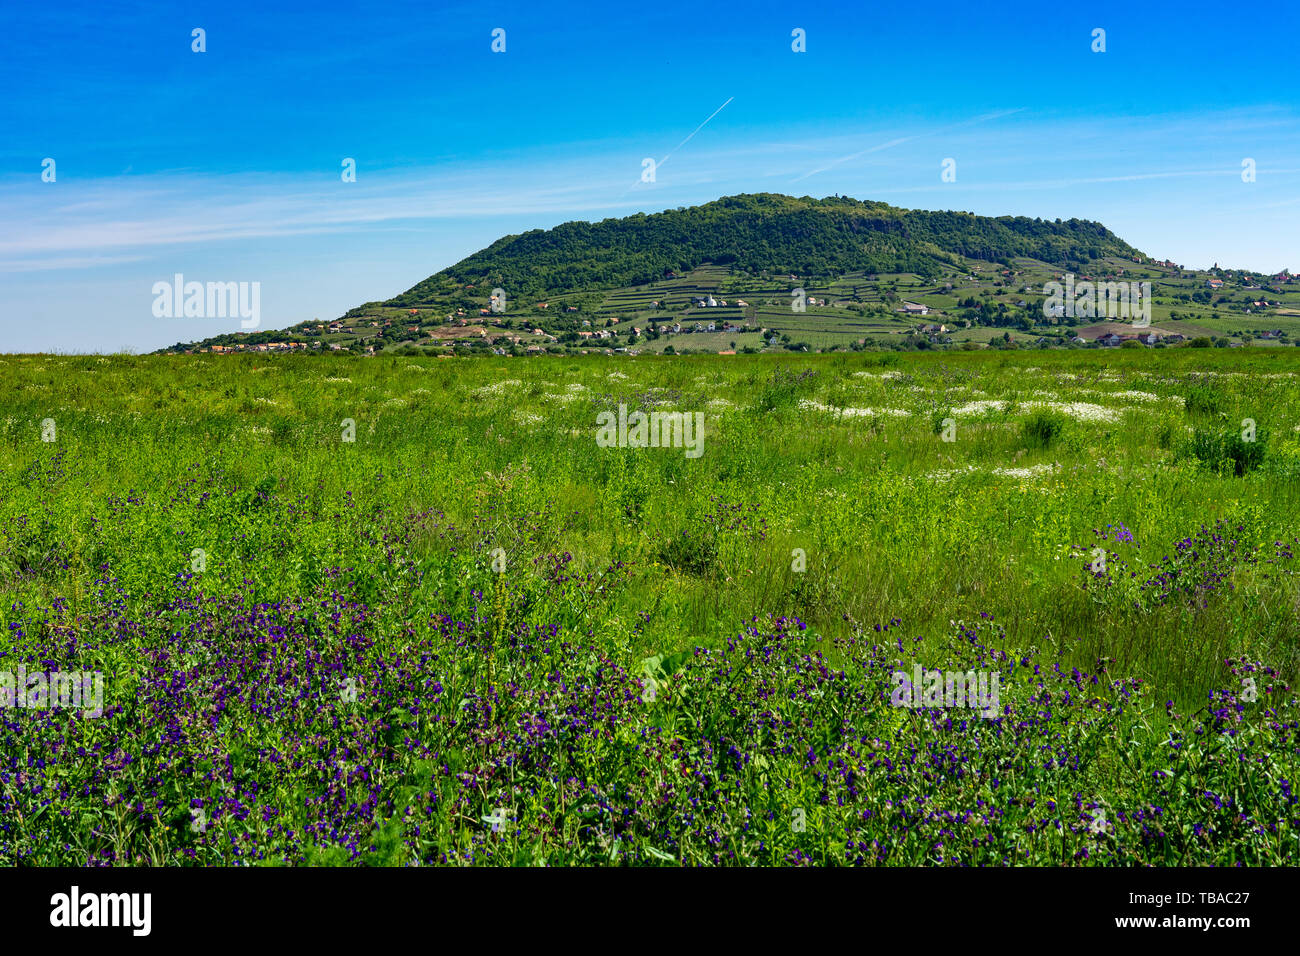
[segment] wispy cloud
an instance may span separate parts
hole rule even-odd
[[[61,256],[36,259],[0,259],[0,273],[18,273],[95,268],[147,260],[146,256],[134,256]]]
[[[248,239],[336,233],[358,228],[412,220],[450,220],[524,214],[549,215],[616,207],[611,201],[596,202],[591,175],[527,183],[527,177],[471,178],[388,173],[370,175],[367,183],[305,186],[299,176],[170,176],[108,180],[90,184],[49,186],[71,193],[71,200],[53,209],[31,196],[30,190],[0,191],[0,255],[6,271],[40,271],[122,262],[128,257],[106,253]]]
[[[1018,113],[1024,111],[1024,107],[998,111],[955,124],[906,136],[899,136],[882,143],[834,159],[795,178],[792,182],[799,182],[818,174],[826,172],[870,154],[894,148],[905,143],[918,139],[942,134]]]

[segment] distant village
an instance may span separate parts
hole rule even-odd
[[[552,309],[550,301],[532,303],[538,313],[560,312],[547,322],[502,311],[494,299],[491,308],[458,307],[433,319],[427,306],[304,324],[284,333],[238,332],[219,337],[221,344],[178,345],[174,350],[189,353],[341,353],[370,355],[406,346],[434,346],[433,355],[466,348],[499,356],[562,353],[638,354],[644,351],[687,351],[735,354],[739,345],[720,336],[746,336],[738,342],[747,353],[773,348],[809,352],[810,345],[791,340],[804,332],[782,322],[770,297],[753,309],[747,299],[695,293],[671,306],[657,299],[629,307],[634,318],[596,313],[596,325],[573,303]],[[1019,300],[1004,295],[996,339],[972,342],[971,329],[992,324],[973,299],[937,306],[893,297],[889,310],[899,319],[876,319],[875,338],[850,338],[830,348],[1070,347],[1175,346],[1210,334],[1191,322],[1182,331],[1085,312],[1086,323],[1066,318],[1062,306],[1043,303],[1042,319],[1003,330],[1008,308],[1012,317],[1034,308],[1028,285]],[[1215,292],[1221,300],[1235,290],[1234,309],[1238,315],[1267,311],[1280,315],[1298,315],[1284,286],[1300,281],[1286,270],[1273,276],[1218,270],[1212,276],[1197,279],[1190,298],[1207,303]],[[832,309],[842,322],[857,304],[844,297],[833,299],[801,294],[799,311]],[[1231,338],[1292,343],[1286,328],[1257,328]],[[655,340],[710,334],[715,337],[673,348]],[[1021,272],[1001,269],[994,277],[997,286],[1009,286]],[[953,275],[953,281],[979,286],[985,275]],[[1216,345],[1241,348],[1247,342],[1214,336]],[[730,310],[721,317],[695,317],[693,310]],[[667,309],[680,313],[652,319],[645,313]],[[1176,324],[1181,317],[1175,311],[1162,325]],[[1152,264],[1182,272],[1172,261]],[[1079,281],[1102,281],[1081,274]],[[1117,278],[1126,271],[1121,268],[1110,274]]]

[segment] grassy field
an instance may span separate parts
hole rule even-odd
[[[36,864],[1156,864],[1283,864],[1300,852],[1296,677],[1300,608],[1295,548],[1300,501],[1300,357],[1287,348],[1080,352],[442,359],[323,356],[0,357],[0,671],[103,673],[102,715],[37,706],[0,711],[0,862]],[[987,716],[965,707],[897,707],[895,672],[917,668],[997,674],[1000,698]],[[597,415],[620,408],[702,415],[702,449],[600,447]]]

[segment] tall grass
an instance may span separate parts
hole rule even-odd
[[[341,620],[315,619],[301,634],[351,673],[364,659],[410,695],[419,659],[457,688],[488,728],[523,718],[503,697],[511,681],[542,694],[544,674],[584,667],[640,675],[644,658],[725,651],[746,627],[757,626],[793,654],[818,653],[863,681],[881,665],[865,648],[879,627],[923,643],[929,663],[961,653],[961,621],[997,620],[997,649],[1095,673],[1102,660],[1109,680],[1137,680],[1159,707],[1130,709],[1141,759],[1155,761],[1172,712],[1195,714],[1236,681],[1225,659],[1273,668],[1279,689],[1295,678],[1300,591],[1282,547],[1295,540],[1300,488],[1300,368],[1287,351],[1163,350],[1159,352],[644,358],[636,360],[25,356],[0,358],[0,615],[2,660],[16,661],[66,645],[69,661],[106,667],[109,697],[131,717],[139,690],[191,626],[206,634],[193,593],[223,609],[207,640],[246,652],[255,608],[328,605]],[[1220,521],[1259,562],[1237,562],[1196,600],[1147,601],[1141,588],[1184,541]],[[619,406],[704,413],[704,456],[689,460],[680,449],[598,448],[595,414]],[[677,700],[681,746],[698,745],[716,702],[707,695]],[[436,812],[438,838],[463,850],[481,845],[482,826]],[[924,728],[866,707],[856,731],[911,739]],[[438,739],[439,758],[479,767],[488,750],[457,735]],[[988,859],[1061,859],[1059,851],[1005,837]],[[701,835],[675,835],[674,859],[712,860]],[[1118,750],[1092,783],[1129,796]],[[1087,569],[1098,547],[1133,576],[1112,583]],[[258,712],[236,687],[241,725],[256,727]],[[1223,861],[1228,851],[1187,844],[1188,858]],[[1225,429],[1224,420],[1257,422],[1255,441]],[[170,861],[177,847],[155,832],[153,852]],[[303,779],[284,786],[301,797],[327,784]],[[474,647],[489,655],[490,682],[477,676]],[[926,853],[906,844],[888,859],[921,861]],[[267,678],[262,660],[247,679],[285,681],[291,667]],[[1131,529],[1131,539],[1099,538],[1109,526]],[[499,548],[508,571],[494,578],[490,563]],[[789,633],[754,621],[800,621]],[[56,439],[42,442],[43,420],[54,419]],[[349,618],[359,644],[346,651]],[[355,862],[369,844],[343,853]]]

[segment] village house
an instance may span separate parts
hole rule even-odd
[[[1206,280],[1205,284],[1207,288],[1214,289],[1221,289],[1223,286],[1223,280],[1215,278],[1211,278]]]
[[[927,305],[908,302],[904,302],[901,311],[910,315],[919,315],[923,316],[928,314],[929,309]]]

